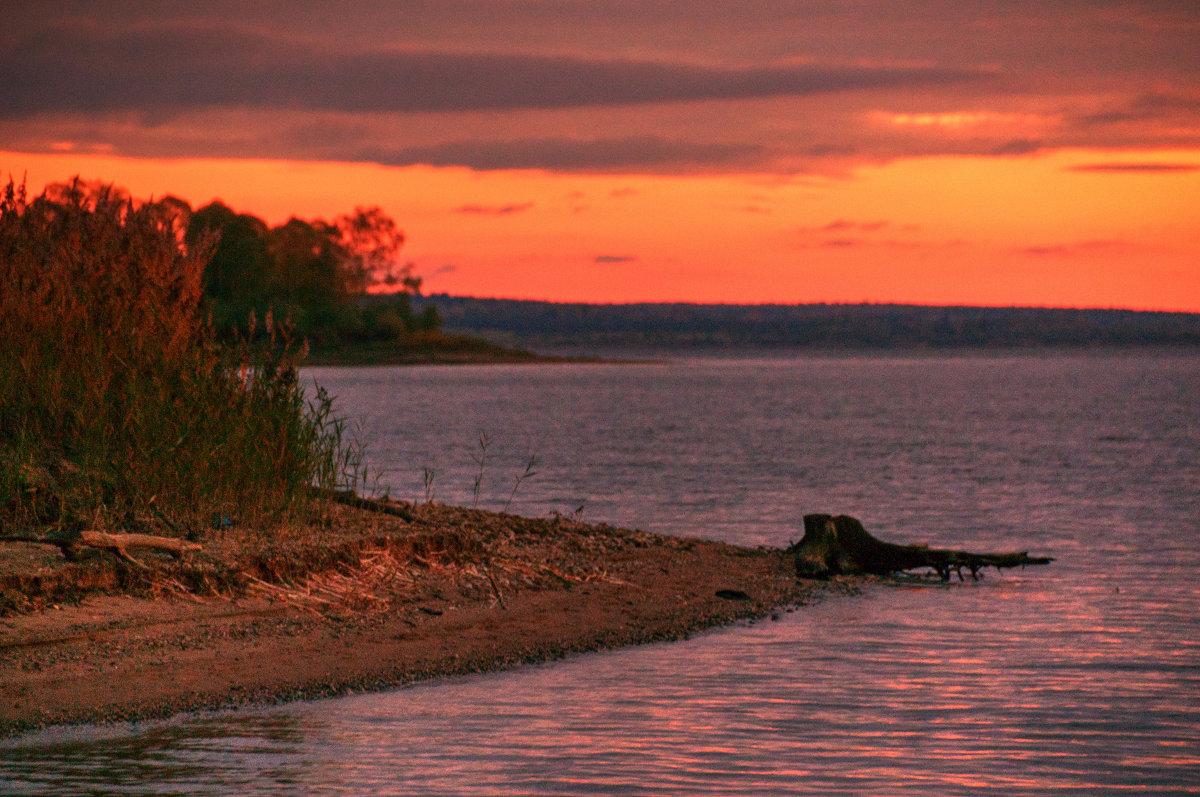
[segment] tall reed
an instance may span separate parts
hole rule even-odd
[[[303,505],[309,487],[345,488],[348,452],[324,394],[308,407],[294,367],[294,349],[276,345],[251,365],[249,348],[217,344],[201,313],[201,278],[214,241],[184,244],[185,207],[170,201],[135,203],[111,187],[84,184],[77,179],[32,199],[10,180],[0,199],[0,525],[9,528],[76,529],[84,526],[195,535],[225,517],[257,523]]]

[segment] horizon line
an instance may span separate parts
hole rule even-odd
[[[613,307],[659,305],[685,305],[703,307],[889,307],[947,309],[1020,310],[1063,311],[1086,312],[1090,311],[1185,315],[1200,315],[1200,309],[1137,308],[1114,306],[1087,306],[1019,304],[928,303],[897,301],[813,301],[781,302],[777,301],[715,302],[688,300],[643,300],[609,301],[565,300],[507,296],[481,296],[439,292],[426,294],[418,294],[417,298],[430,299],[440,296],[455,299],[522,302],[562,305],[580,305],[598,307]],[[373,296],[395,296],[403,291],[368,293]]]

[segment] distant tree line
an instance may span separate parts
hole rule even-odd
[[[889,304],[715,305],[679,303],[645,303],[610,305],[487,299],[435,295],[419,301],[437,304],[447,329],[481,336],[501,343],[535,347],[709,347],[855,349],[993,347],[1200,345],[1200,314],[1097,309],[950,307]]]

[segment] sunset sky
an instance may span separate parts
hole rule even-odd
[[[125,186],[138,198],[176,194],[197,207],[215,198],[277,224],[292,215],[329,218],[359,205],[380,205],[408,233],[405,253],[430,292],[575,301],[874,302],[1112,307],[1200,311],[1200,4],[1193,0],[737,2],[614,0],[375,0],[351,3],[256,0],[60,2],[6,3],[0,33],[0,170],[33,189],[77,175]]]

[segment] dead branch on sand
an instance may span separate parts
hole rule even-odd
[[[111,551],[122,558],[140,566],[145,566],[129,554],[128,548],[146,548],[167,552],[178,558],[186,553],[201,550],[202,546],[197,543],[177,538],[135,533],[111,533],[92,530],[83,530],[44,535],[0,535],[0,542],[21,542],[56,545],[60,548],[67,559],[75,559],[78,547],[88,547]]]

